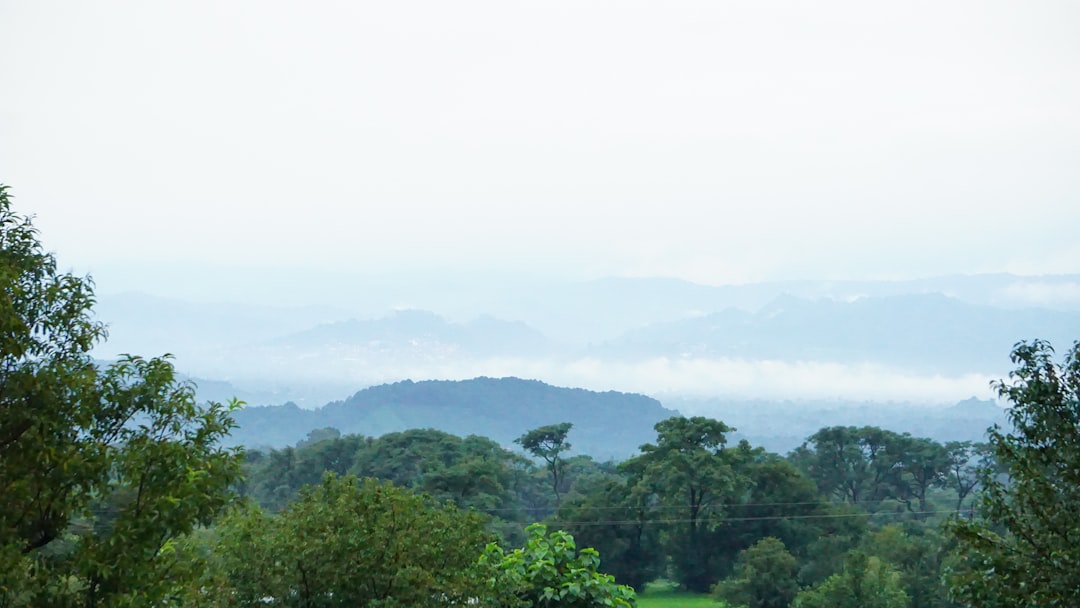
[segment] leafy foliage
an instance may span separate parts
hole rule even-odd
[[[909,597],[909,608],[943,608],[955,606],[949,599],[943,575],[946,568],[950,546],[939,532],[940,526],[924,526],[913,521],[906,524],[891,524],[883,526],[865,537],[859,549],[867,555],[874,556],[892,565],[899,574],[901,585]]]
[[[817,586],[799,593],[795,601],[798,608],[907,608],[908,596],[902,587],[899,573],[886,562],[875,556],[868,556],[860,552],[853,552],[848,557],[842,571],[835,574]]]
[[[664,570],[664,554],[654,509],[657,499],[638,479],[625,475],[598,474],[588,477],[578,482],[574,492],[560,505],[553,523],[568,531],[581,543],[596,548],[604,558],[605,570],[615,576],[616,581],[636,589],[643,589],[646,583],[660,576]]]
[[[971,521],[955,520],[951,526],[963,562],[952,578],[954,595],[966,604],[983,607],[1003,606],[1022,607],[1074,605],[1080,594],[1080,529],[1075,520],[1080,509],[1080,343],[1075,343],[1060,365],[1054,363],[1052,346],[1039,340],[1017,344],[1011,356],[1016,367],[1007,380],[995,383],[999,394],[1011,404],[1009,415],[1013,428],[1009,431],[996,427],[989,431],[989,444],[998,466],[1009,478],[1002,481],[992,468],[983,469],[983,490],[977,501],[977,519]]]
[[[253,507],[230,516],[220,527],[217,550],[217,571],[229,573],[224,581],[204,587],[215,591],[222,606],[247,606],[264,605],[308,608],[345,606],[444,606],[462,604],[486,592],[474,566],[490,538],[482,517],[388,483],[372,479],[359,480],[352,476],[340,477],[327,473],[321,484],[303,489],[299,499],[275,517]]]
[[[837,427],[822,428],[810,437],[803,449],[803,460],[806,470],[818,484],[821,491],[831,494],[851,504],[858,504],[881,499],[891,495],[890,483],[895,481],[895,450],[888,450],[889,445],[897,439],[898,435],[876,427]]]
[[[501,598],[499,605],[508,608],[557,608],[635,607],[635,594],[631,588],[616,584],[612,576],[598,571],[600,560],[598,552],[590,547],[578,550],[573,537],[565,531],[556,531],[549,534],[543,524],[533,524],[527,528],[528,539],[524,547],[507,553],[497,545],[490,544],[480,561],[481,566],[492,568],[493,574],[488,582],[493,594]]]
[[[233,426],[231,413],[239,404],[197,406],[192,386],[178,383],[168,358],[144,359],[128,356],[101,371],[88,353],[105,335],[104,327],[92,319],[93,287],[91,280],[57,272],[54,256],[44,252],[30,220],[12,212],[7,187],[0,187],[0,588],[0,606],[48,606],[149,605],[168,599],[186,577],[195,576],[197,564],[177,550],[177,540],[201,524],[208,524],[231,500],[230,486],[239,476],[239,454],[219,444]]]
[[[732,604],[749,608],[787,608],[798,593],[799,587],[796,577],[798,570],[798,563],[795,557],[789,553],[781,541],[772,537],[766,537],[740,553],[733,576],[719,583],[713,592],[716,596]]]
[[[657,443],[643,445],[641,455],[622,464],[623,471],[638,475],[642,483],[655,490],[661,502],[672,507],[683,523],[677,524],[668,536],[668,554],[672,556],[679,582],[693,592],[706,592],[715,580],[709,562],[711,553],[708,539],[712,526],[710,520],[720,514],[725,497],[735,493],[745,480],[737,471],[738,451],[724,449],[727,433],[733,430],[722,422],[702,417],[673,417],[656,424]]]
[[[981,476],[979,471],[994,466],[988,444],[963,441],[961,442],[949,442],[945,445],[949,466],[947,476],[948,484],[957,494],[956,510],[957,514],[961,513],[965,499],[979,487]]]
[[[552,488],[557,504],[561,501],[563,479],[565,474],[565,461],[561,458],[561,454],[570,450],[572,446],[566,439],[568,434],[572,427],[572,423],[565,422],[559,424],[543,426],[527,432],[515,440],[522,448],[535,457],[541,459],[546,463],[551,479]]]
[[[356,435],[333,436],[331,432],[321,431],[322,439],[293,447],[266,452],[248,451],[246,494],[264,508],[273,511],[284,509],[305,485],[319,484],[325,471],[341,476],[348,473],[390,481],[399,486],[426,493],[438,500],[453,503],[463,509],[472,508],[492,516],[489,526],[510,542],[522,542],[526,514],[525,499],[540,498],[540,505],[533,512],[551,512],[542,476],[528,460],[503,448],[490,439],[474,436],[463,438],[432,429],[416,429],[373,438]]]

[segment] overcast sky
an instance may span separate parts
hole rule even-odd
[[[665,275],[712,283],[794,278],[906,278],[957,272],[1080,272],[1080,2],[1058,2],[759,2],[509,2],[281,2],[261,0],[154,2],[0,0],[0,181],[12,186],[18,210],[37,214],[45,242],[66,264],[85,269],[124,259],[375,270],[451,268],[518,268],[568,276]]]

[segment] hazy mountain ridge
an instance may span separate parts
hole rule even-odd
[[[415,428],[434,428],[464,437],[473,434],[489,437],[508,447],[525,431],[547,424],[573,422],[571,440],[576,452],[600,459],[625,458],[655,439],[654,423],[673,415],[709,415],[737,428],[731,440],[747,439],[751,444],[784,454],[804,442],[807,437],[825,426],[876,426],[943,442],[963,440],[982,441],[989,425],[1006,423],[1004,410],[992,401],[969,399],[949,407],[931,407],[902,403],[823,401],[786,401],[670,398],[663,403],[645,395],[558,387],[534,380],[484,377],[461,381],[405,381],[367,388],[342,401],[335,401],[317,409],[303,409],[292,403],[275,406],[248,407],[235,413],[239,428],[232,433],[231,442],[252,447],[282,447],[299,442],[313,429],[333,426],[342,432],[374,436]]]
[[[183,357],[261,342],[309,328],[316,324],[347,318],[348,312],[327,306],[280,307],[266,304],[227,302],[195,302],[137,292],[126,292],[118,294],[99,296],[95,311],[96,317],[107,324],[110,338],[98,349],[105,351],[102,358],[113,358],[118,352],[154,356],[168,352]]]
[[[664,392],[792,398],[839,396],[855,399],[912,399],[945,402],[984,392],[988,380],[1008,372],[1008,353],[1015,341],[1037,337],[1068,345],[1080,335],[1080,275],[1043,276],[981,275],[908,281],[802,281],[720,286],[699,285],[676,279],[610,278],[579,282],[531,281],[527,277],[443,276],[422,284],[399,277],[356,283],[342,279],[324,307],[194,303],[130,294],[102,296],[99,317],[110,322],[111,340],[100,351],[103,359],[124,351],[145,354],[176,353],[179,367],[197,377],[231,382],[242,394],[281,396],[311,406],[355,388],[414,378],[466,379],[484,375],[534,377],[559,384],[654,394]],[[361,293],[346,308],[337,308],[343,295]],[[322,293],[310,280],[312,302]],[[1031,307],[1031,302],[1050,302],[1046,308]],[[792,382],[772,381],[780,373]]]
[[[781,296],[754,313],[731,309],[691,319],[653,325],[632,331],[591,351],[604,356],[625,358],[667,356],[831,361],[847,363],[875,362],[928,373],[954,373],[992,372],[1001,369],[1012,346],[1020,339],[1043,338],[1057,344],[1068,344],[1080,335],[1080,314],[1036,309],[1008,310],[964,302],[938,293],[859,298],[849,302]]]
[[[312,348],[342,346],[363,347],[379,350],[407,347],[442,347],[467,354],[487,356],[508,354],[527,355],[541,355],[547,353],[551,345],[545,335],[522,322],[507,321],[484,315],[465,323],[454,323],[430,311],[414,310],[400,310],[380,319],[349,320],[322,324],[306,330],[271,340],[268,344],[304,348]]]
[[[575,425],[572,437],[575,453],[588,454],[601,459],[627,457],[642,444],[655,438],[653,424],[678,413],[662,406],[659,401],[643,395],[558,387],[534,380],[483,377],[462,381],[406,381],[367,388],[342,401],[333,402],[314,410],[302,409],[291,403],[278,406],[248,407],[236,413],[237,428],[230,439],[237,445],[281,447],[294,444],[315,428],[333,426],[342,432],[374,436],[415,428],[434,428],[462,436],[473,434],[486,436],[506,446],[530,429],[549,424],[570,422]]]

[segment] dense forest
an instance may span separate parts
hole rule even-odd
[[[287,511],[304,489],[321,484],[327,474],[385,480],[460,509],[486,514],[488,528],[510,547],[522,543],[527,525],[539,522],[570,533],[580,543],[599,550],[604,570],[621,582],[640,589],[651,580],[668,577],[695,593],[715,592],[741,605],[749,559],[782,560],[787,570],[757,574],[788,589],[815,588],[836,576],[848,561],[871,557],[886,563],[895,584],[888,591],[909,598],[912,606],[950,606],[942,577],[949,562],[949,546],[940,525],[953,517],[971,518],[981,471],[996,466],[989,446],[967,442],[940,443],[874,427],[831,427],[822,429],[786,457],[743,443],[728,445],[729,426],[704,417],[674,417],[657,423],[655,441],[642,446],[640,454],[623,462],[598,462],[587,456],[572,456],[572,424],[539,427],[519,438],[526,455],[505,449],[490,439],[474,436],[463,438],[435,430],[413,430],[372,438],[321,429],[293,448],[248,452],[241,494],[267,512]]]
[[[785,455],[731,438],[736,429],[715,418],[672,416],[655,422],[653,435],[628,459],[601,461],[575,452],[573,422],[539,425],[517,436],[513,450],[490,438],[417,428],[370,437],[325,426],[287,449],[249,450],[227,444],[240,403],[198,403],[193,385],[179,381],[170,359],[128,356],[104,366],[89,355],[106,330],[93,316],[93,282],[58,270],[29,219],[14,212],[5,186],[0,190],[0,607],[208,606],[633,606],[649,582],[664,580],[732,607],[802,607],[1068,606],[1080,595],[1080,530],[1073,517],[1080,502],[1080,342],[1059,358],[1045,341],[1018,342],[1011,355],[1016,369],[995,387],[1010,407],[1006,426],[989,428],[984,442],[943,442],[873,426],[826,426]]]

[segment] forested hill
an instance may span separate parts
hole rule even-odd
[[[507,446],[528,430],[545,425],[563,422],[574,423],[572,446],[575,454],[586,454],[598,459],[625,458],[636,452],[640,445],[655,439],[654,423],[678,413],[662,406],[659,401],[644,395],[557,387],[535,380],[482,377],[463,381],[405,381],[367,388],[342,401],[333,402],[314,410],[302,409],[293,404],[246,408],[236,413],[238,428],[233,431],[231,442],[252,447],[282,447],[296,443],[314,429],[333,426],[342,432],[374,436],[415,428],[432,428],[463,436],[474,434],[489,437]]]

